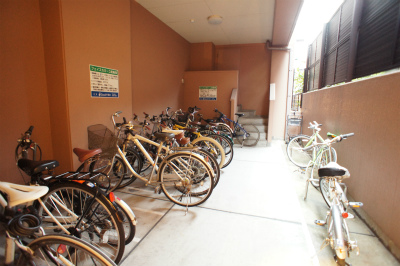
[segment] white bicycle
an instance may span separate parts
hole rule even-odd
[[[0,182],[0,205],[1,209],[0,218],[0,222],[6,230],[5,265],[63,265],[67,266],[78,265],[97,265],[112,266],[116,264],[101,251],[92,245],[75,237],[64,235],[44,235],[44,230],[40,227],[41,221],[39,217],[31,213],[20,211],[22,205],[26,206],[31,202],[38,200],[48,192],[48,187],[44,186],[25,186],[4,182]],[[20,249],[16,253],[16,247]],[[26,210],[30,207],[22,209]]]

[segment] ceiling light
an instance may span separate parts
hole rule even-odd
[[[222,23],[223,18],[221,16],[217,15],[212,15],[207,18],[209,23],[209,24],[218,25]]]

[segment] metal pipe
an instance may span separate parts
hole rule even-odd
[[[272,47],[271,42],[272,41],[268,40],[266,42],[267,49],[270,50],[277,50],[288,51],[292,50],[288,47],[283,47],[273,46]]]

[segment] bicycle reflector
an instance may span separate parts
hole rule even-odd
[[[115,200],[115,196],[113,192],[110,192],[109,195],[109,200],[112,202],[116,201]]]
[[[349,216],[347,212],[343,212],[342,215],[343,218],[348,218],[348,216]]]
[[[57,253],[61,254],[65,253],[67,248],[66,249],[66,245],[62,244],[60,244],[57,249]]]

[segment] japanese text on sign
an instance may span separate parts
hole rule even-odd
[[[119,96],[119,81],[118,70],[112,69],[91,65],[90,66],[90,71],[91,93],[91,97],[118,98]]]
[[[217,86],[199,86],[199,100],[217,100]]]

